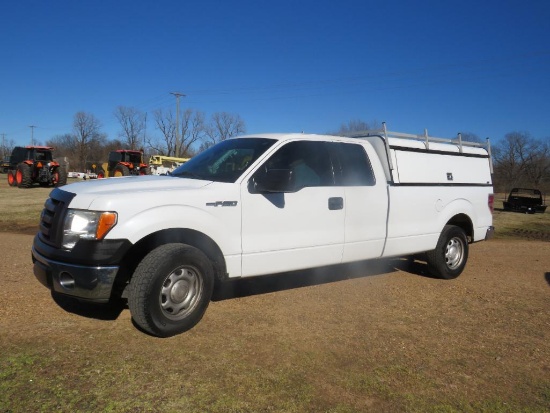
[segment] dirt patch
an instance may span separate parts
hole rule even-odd
[[[386,260],[232,282],[218,291],[203,320],[192,331],[166,340],[147,336],[133,326],[129,312],[124,306],[89,306],[66,300],[53,300],[48,290],[34,279],[30,257],[31,236],[1,233],[2,271],[0,278],[0,412],[46,411],[189,412],[383,412],[406,411],[485,412],[548,411],[550,396],[550,242],[494,240],[472,245],[467,270],[456,280],[444,281],[427,277],[423,261]]]
[[[550,240],[550,232],[533,230],[518,228],[520,229],[515,229],[511,232],[519,238],[521,238],[533,240],[537,240],[549,242]]]

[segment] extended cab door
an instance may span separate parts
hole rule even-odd
[[[258,275],[321,266],[341,262],[343,250],[345,227],[345,187],[335,186],[334,171],[327,143],[316,141],[292,141],[282,146],[256,170],[252,177],[241,187],[242,219],[242,276]],[[260,182],[266,183],[262,189]]]
[[[387,222],[389,205],[388,196],[388,186],[382,166],[377,155],[370,145],[366,144],[341,142],[333,144],[333,152],[337,154],[334,161],[336,185],[340,186],[345,189],[345,243],[343,257],[343,262],[349,262],[380,257],[384,249],[387,232]]]

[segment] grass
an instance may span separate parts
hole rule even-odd
[[[514,212],[504,211],[502,203],[505,198],[505,194],[497,194],[497,200],[495,201],[494,224],[496,231],[496,237],[504,239],[536,239],[546,241],[550,241],[550,212],[549,208],[545,213],[527,214]]]

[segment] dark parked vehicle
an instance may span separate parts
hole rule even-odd
[[[10,163],[10,156],[5,156],[2,161],[0,169],[1,174],[2,173],[7,173],[9,169]]]
[[[537,213],[544,213],[547,207],[545,204],[545,200],[540,190],[528,188],[513,188],[510,193],[506,201],[503,202],[504,210],[507,211],[513,211],[532,214]]]
[[[37,146],[27,146],[25,147],[15,147],[12,152],[8,169],[8,182],[10,186],[17,186],[20,188],[26,188],[31,187],[33,183],[38,183],[42,186],[61,186],[66,184],[67,180],[67,173],[65,169],[61,167],[59,163],[53,160],[53,147]]]

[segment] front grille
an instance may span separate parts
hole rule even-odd
[[[58,247],[61,245],[63,233],[63,222],[69,204],[75,194],[70,193],[56,188],[51,192],[50,196],[46,201],[40,219],[39,232],[41,239],[48,244]]]

